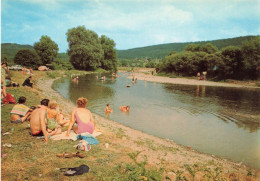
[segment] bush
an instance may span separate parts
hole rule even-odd
[[[55,62],[52,63],[54,68],[54,70],[73,70],[74,68],[72,64],[68,61],[60,59],[56,59]]]
[[[28,49],[25,49],[18,51],[14,58],[14,63],[25,66],[30,67],[34,68],[32,69],[38,69],[36,68],[42,64],[42,61],[41,63],[40,59],[36,52]]]

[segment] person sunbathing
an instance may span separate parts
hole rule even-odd
[[[11,122],[14,123],[23,123],[25,121],[30,119],[31,112],[32,110],[25,105],[26,101],[26,98],[22,96],[22,97],[19,98],[18,102],[19,103],[15,105],[12,109],[10,113],[11,115]]]
[[[43,136],[45,137],[45,141],[48,142],[48,133],[46,129],[45,115],[49,101],[48,99],[43,99],[41,102],[41,106],[38,106],[31,114],[30,123],[30,127],[32,136]]]
[[[87,100],[88,99],[81,97],[76,101],[77,105],[77,108],[75,108],[72,110],[70,123],[67,130],[67,136],[69,136],[71,128],[77,134],[79,134],[87,132],[91,134],[93,133],[95,129],[95,125],[92,114],[87,108],[86,110]],[[77,126],[73,126],[75,122],[77,122]]]
[[[128,112],[130,111],[130,107],[128,106],[122,106],[120,107],[121,111]]]
[[[105,109],[106,113],[112,113],[113,111],[110,107],[110,105],[108,103],[107,106]]]
[[[58,123],[60,120],[59,121],[60,117],[60,112],[57,111],[57,109],[58,105],[56,101],[50,101],[48,105],[48,109],[47,109],[45,114],[47,122],[47,131],[49,134],[50,135],[61,134],[61,125],[60,127]]]

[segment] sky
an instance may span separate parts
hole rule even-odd
[[[120,50],[166,43],[189,42],[221,39],[252,35],[260,35],[260,0],[1,0],[1,43],[33,44],[39,41],[42,35],[47,35],[58,44],[60,53],[67,51],[68,47],[66,32],[72,28],[84,25],[86,28],[96,32],[99,36],[105,35],[116,42],[116,49]]]

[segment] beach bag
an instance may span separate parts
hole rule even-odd
[[[14,97],[9,93],[8,92],[4,100],[3,101],[4,104],[16,104],[16,101]]]
[[[80,140],[76,148],[79,150],[88,151],[91,149],[91,148],[90,144],[86,141],[84,140]]]

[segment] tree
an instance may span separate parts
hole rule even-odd
[[[226,75],[226,78],[241,79],[243,79],[243,75],[244,65],[242,57],[242,52],[240,48],[238,47],[233,46],[229,46],[225,48],[223,48],[221,52],[222,56],[226,69],[226,70],[222,73]]]
[[[81,70],[93,70],[101,66],[101,61],[103,60],[104,56],[104,52],[97,34],[94,31],[88,30],[84,27],[86,26],[78,26],[77,28],[73,28],[68,30],[66,34],[69,45],[68,55],[70,56],[70,61],[74,67],[75,68]]]
[[[104,35],[103,34],[100,38],[100,43],[101,41],[102,48],[104,52],[104,58],[101,62],[101,68],[108,70],[118,71],[117,70],[117,52],[115,48],[115,42],[109,38]]]
[[[209,54],[216,53],[218,50],[218,48],[210,43],[206,43],[205,45],[195,44],[190,44],[187,46],[186,46],[184,50],[187,51],[195,52],[199,52],[201,51]]]
[[[245,66],[245,70],[247,77],[247,78],[254,79],[258,79],[260,76],[260,71],[258,70],[260,66],[260,37],[258,37],[254,39],[249,41],[244,42],[241,49],[242,51],[243,57],[243,61]]]
[[[44,36],[42,36],[39,42],[34,43],[34,48],[39,56],[41,60],[42,64],[48,64],[52,63],[57,56],[58,52],[58,46],[55,42],[51,40],[51,38],[46,35]]]
[[[40,64],[41,66],[41,62],[39,57],[36,52],[28,49],[25,49],[18,51],[14,58],[14,62],[17,64],[25,66],[34,68],[35,70]]]

